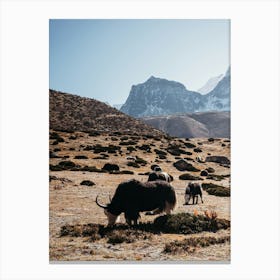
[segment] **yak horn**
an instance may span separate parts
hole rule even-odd
[[[98,206],[102,208],[107,209],[107,206],[103,205],[98,202],[98,196],[97,194],[96,200],[97,201],[95,201]]]

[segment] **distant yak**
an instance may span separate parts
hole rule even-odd
[[[153,181],[161,180],[164,181],[169,182],[173,181],[173,177],[165,172],[153,172],[151,173],[150,173],[148,178],[148,182]]]
[[[185,204],[183,205],[188,205],[189,202],[192,197],[193,203],[193,204],[197,204],[198,202],[198,195],[200,196],[201,200],[202,204],[203,203],[202,196],[202,191],[201,184],[196,182],[190,182],[186,188],[185,193]],[[196,203],[195,201],[196,198]]]
[[[152,168],[153,172],[149,174],[148,181],[152,181],[161,180],[169,182],[172,182],[173,180],[173,176],[165,172],[163,172],[161,168],[157,165],[153,165]]]
[[[103,205],[98,202],[98,195],[96,198],[96,204],[100,207],[104,208],[104,212],[107,217],[108,221],[108,226],[114,225],[116,223],[118,216],[122,213],[124,213],[126,221],[130,226],[132,223],[137,224],[138,220],[140,217],[140,212],[147,211],[153,211],[154,214],[158,214],[164,212],[168,214],[174,209],[176,202],[176,196],[174,188],[167,182],[163,181],[158,181],[146,182],[144,183],[134,179],[121,183],[117,188],[111,202],[106,205]]]

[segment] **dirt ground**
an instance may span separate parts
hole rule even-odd
[[[189,181],[179,179],[179,176],[187,171],[178,171],[172,164],[180,158],[187,158],[195,160],[186,160],[200,170],[210,167],[214,168],[217,175],[230,175],[230,168],[213,162],[197,162],[195,157],[199,156],[203,159],[209,155],[221,155],[230,158],[230,143],[228,139],[216,139],[212,141],[205,139],[157,139],[140,137],[136,140],[137,144],[132,145],[136,150],[131,152],[127,152],[128,145],[119,145],[120,142],[130,140],[130,135],[127,140],[121,140],[121,136],[91,136],[87,133],[79,132],[70,133],[58,132],[64,141],[53,144],[56,139],[50,139],[50,151],[60,158],[50,157],[50,165],[56,165],[62,161],[71,161],[80,166],[94,166],[100,169],[107,163],[117,164],[121,170],[130,170],[135,174],[116,174],[82,171],[50,171],[49,200],[49,261],[194,261],[230,261],[230,242],[203,247],[197,247],[192,252],[186,251],[174,253],[166,253],[164,249],[166,244],[176,240],[181,241],[188,238],[209,236],[220,237],[230,237],[230,229],[214,232],[204,232],[186,235],[180,234],[154,234],[146,240],[136,240],[130,243],[111,244],[105,239],[91,241],[85,237],[60,236],[61,227],[67,224],[71,225],[93,223],[106,225],[107,219],[101,208],[96,205],[95,200],[99,193],[101,203],[109,203],[109,195],[113,196],[116,188],[123,181],[134,178],[140,181],[147,181],[148,175],[139,175],[151,171],[151,164],[158,164],[165,171],[174,176],[174,181],[170,184],[175,188],[177,199],[177,204],[173,213],[190,212],[204,213],[205,210],[217,212],[218,218],[230,219],[230,197],[222,197],[211,195],[203,190],[203,205],[200,201],[195,205],[184,205],[184,194],[186,186]],[[195,153],[192,148],[185,148],[186,151],[191,151],[192,155],[182,154],[178,157],[167,152],[166,159],[160,159],[153,149],[159,149],[166,152],[167,147],[171,144],[181,145],[188,141],[200,148],[203,152]],[[121,147],[122,153],[103,153],[110,156],[100,160],[101,153],[95,153],[91,150],[85,150],[85,147],[98,144],[103,146],[114,145]],[[127,156],[137,156],[147,161],[147,165],[142,165],[138,168],[127,166],[128,161]],[[230,187],[230,176],[218,181],[204,178],[203,182],[209,182],[226,187]],[[156,216],[147,216],[141,212],[141,222],[153,221]],[[82,180],[89,180],[94,182],[94,186],[81,185]],[[144,144],[150,146],[151,151],[138,149]],[[75,156],[85,155],[88,159],[75,159]],[[200,176],[200,172],[187,172],[196,176]],[[123,213],[120,218],[120,223],[125,223]]]

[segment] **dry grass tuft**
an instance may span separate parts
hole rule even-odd
[[[186,239],[182,241],[175,241],[165,244],[164,253],[174,254],[183,253],[188,252],[186,253],[191,253],[195,252],[197,248],[210,246],[216,244],[221,244],[226,242],[230,242],[230,236],[225,236],[223,237],[217,237],[219,238],[213,237],[194,237]]]
[[[229,197],[230,195],[230,188],[225,187],[210,183],[202,183],[202,187],[208,194],[223,197]]]

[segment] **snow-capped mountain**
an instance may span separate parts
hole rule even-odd
[[[132,87],[128,98],[125,103],[121,108],[121,111],[125,113],[136,117],[160,115],[170,115],[182,112],[194,112],[203,105],[201,104],[202,95],[196,92],[188,91],[183,84],[173,81],[169,81],[165,79],[157,78],[151,76],[146,82]]]
[[[230,66],[222,79],[213,90],[206,95],[205,94],[204,105],[205,106],[203,111],[215,110],[218,111],[230,111]]]
[[[221,79],[213,90],[207,94],[203,95],[197,92],[187,90],[185,86],[181,83],[164,79],[158,78],[152,76],[144,83],[132,86],[130,93],[125,103],[120,110],[129,115],[136,117],[168,115],[172,115],[180,113],[205,112],[206,111],[226,111],[230,110],[230,69],[228,69],[226,75]]]
[[[221,75],[214,77],[210,78],[206,83],[204,86],[197,90],[197,92],[198,92],[204,95],[205,94],[206,94],[213,90],[216,86],[221,80],[224,76],[222,73]]]

